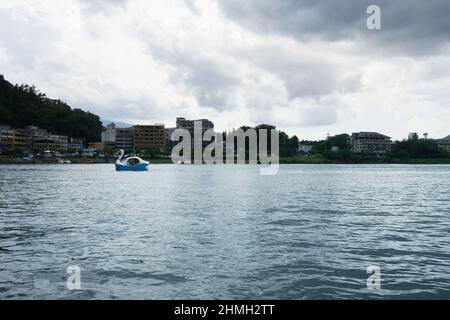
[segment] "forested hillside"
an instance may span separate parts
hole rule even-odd
[[[99,141],[102,128],[102,124],[98,115],[78,109],[73,109],[63,101],[50,99],[44,94],[39,92],[34,86],[24,85],[13,85],[7,81],[0,74],[0,125],[9,125],[14,128],[20,128],[29,125],[35,125],[56,134],[66,135],[72,137],[84,138],[88,142]]]

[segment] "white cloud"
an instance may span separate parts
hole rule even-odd
[[[450,118],[449,76],[450,58],[449,51],[440,48],[439,53],[410,57],[406,54],[389,55],[381,49],[373,51],[361,47],[364,43],[355,38],[330,41],[321,37],[301,39],[288,32],[269,33],[247,28],[226,15],[215,1],[203,0],[129,1],[90,1],[78,0],[36,2],[23,0],[14,0],[0,3],[0,67],[0,71],[11,82],[35,84],[50,96],[65,100],[73,106],[87,109],[107,119],[136,123],[165,122],[168,126],[173,125],[177,116],[210,118],[221,129],[268,122],[302,138],[323,138],[325,134],[369,130],[379,131],[400,139],[410,131],[428,132],[437,137],[448,135]]]

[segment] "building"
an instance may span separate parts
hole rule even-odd
[[[14,135],[13,148],[16,149],[28,150],[31,149],[32,145],[32,138],[29,134],[26,129],[15,129],[14,131]]]
[[[79,150],[83,149],[84,143],[83,139],[75,138],[69,138],[68,136],[62,135],[49,134],[47,130],[34,126],[28,126],[24,128],[14,129],[4,125],[0,125],[0,148],[4,150],[20,149],[27,150],[33,149],[50,150],[62,150],[75,149]]]
[[[410,133],[409,132],[408,139],[408,140],[417,141],[419,136],[418,137],[418,133],[414,132]]]
[[[47,130],[34,126],[28,126],[23,129],[16,129],[19,130],[23,130],[23,132],[29,136],[31,140],[31,144],[32,148],[36,149],[53,150],[68,150],[69,136],[49,134]]]
[[[118,128],[114,123],[110,123],[102,132],[102,137],[101,141],[105,147],[124,149],[129,150],[133,149],[133,128]]]
[[[13,148],[14,144],[14,131],[10,126],[6,125],[0,125],[0,150],[10,150]]]
[[[54,141],[53,149],[67,150],[68,148],[68,142],[69,138],[68,136],[60,135],[55,135],[51,134],[53,135],[49,135],[49,139]]]
[[[117,148],[127,150],[132,150],[133,148],[133,129],[132,127],[130,128],[116,128],[115,147]]]
[[[164,124],[155,124],[153,125],[137,125],[133,127],[133,145],[136,150],[156,150],[164,153],[165,148],[166,134]]]
[[[171,151],[173,148],[175,144],[173,140],[172,142],[172,135],[176,128],[167,128],[165,129],[166,135],[166,149],[167,151]]]
[[[210,129],[214,129],[214,123],[207,119],[189,120],[185,119],[187,118],[180,117],[176,119],[176,128],[179,129],[185,129],[189,131],[192,137],[194,136],[194,128],[195,122],[197,122],[201,124],[202,132],[203,136],[204,132]]]
[[[358,133],[353,133],[350,139],[351,144],[353,152],[358,153],[366,153],[379,155],[383,155],[391,151],[391,138],[382,134],[374,132],[360,132]]]
[[[48,139],[48,136],[44,136],[46,137],[35,137],[33,140],[33,148],[36,149],[48,150],[49,148],[49,144],[51,144]]]
[[[191,141],[192,150],[194,150],[194,139],[202,141],[203,150],[212,142],[210,141],[203,141],[203,136],[206,131],[210,129],[214,129],[214,123],[207,119],[188,120],[187,118],[179,117],[176,120],[176,129],[183,129],[188,130],[191,136],[192,142]],[[202,131],[197,133],[199,135],[195,136],[195,123],[199,123]]]
[[[25,128],[25,132],[33,138],[36,137],[47,137],[48,135],[48,134],[47,130],[34,126],[26,126]]]
[[[54,144],[53,141],[49,141],[48,139],[49,135],[47,131],[38,127],[34,126],[26,126],[24,130],[31,138],[31,140],[32,148],[37,149],[43,149],[47,150],[48,148],[48,144]]]
[[[94,148],[85,148],[87,149],[83,149],[82,154],[83,157],[93,157],[97,154],[97,150]]]
[[[50,135],[42,136],[34,136],[32,137],[33,143],[33,148],[35,149],[52,150],[67,150],[68,148],[69,137],[61,135],[56,135],[48,134]]]
[[[84,142],[83,139],[77,138],[69,138],[67,146],[68,151],[69,150],[83,150],[84,146]]]
[[[300,154],[310,154],[312,152],[313,146],[314,145],[308,145],[300,142],[299,145],[299,146],[298,150]]]
[[[436,143],[439,149],[446,152],[450,153],[450,135],[442,139],[435,140]]]
[[[104,142],[93,142],[88,145],[88,148],[83,150],[83,153],[89,153],[93,150],[95,151],[93,152],[100,151],[104,151],[105,147],[106,146]],[[87,150],[89,151],[86,151]]]
[[[166,141],[169,142],[171,141],[171,139],[173,132],[177,129],[175,128],[167,128],[165,129],[166,133]]]
[[[116,127],[115,123],[111,123],[102,131],[101,138],[101,143],[102,141],[105,145],[106,146],[110,146],[115,147],[116,141],[116,133],[117,135]]]

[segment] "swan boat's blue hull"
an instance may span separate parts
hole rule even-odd
[[[139,164],[134,166],[130,166],[118,164],[115,164],[116,168],[116,171],[148,171],[148,164]]]

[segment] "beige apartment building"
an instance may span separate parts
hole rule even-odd
[[[166,135],[165,128],[164,124],[156,124],[152,125],[137,125],[133,127],[133,142],[135,150],[157,150],[161,152],[164,152],[166,140]]]

